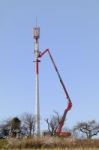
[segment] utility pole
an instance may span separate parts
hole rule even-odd
[[[36,77],[35,86],[35,93],[36,91],[35,95],[36,93],[35,98],[35,108],[36,122],[36,135],[39,136],[40,136],[40,108],[39,93],[39,64],[40,60],[38,58],[40,52],[39,51],[39,40],[38,40],[40,36],[40,28],[36,26],[36,27],[33,28],[34,42],[34,48],[35,62],[34,60],[35,64]]]

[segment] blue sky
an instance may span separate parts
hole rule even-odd
[[[70,127],[74,126],[77,122],[90,120],[94,119],[99,122],[98,114],[99,114],[99,56],[99,0],[32,0],[0,0],[0,104],[0,121],[13,116],[20,115],[25,112],[29,112],[34,113],[35,95],[35,66],[33,62],[34,58],[34,42],[32,33],[32,29],[35,24],[37,15],[38,19],[38,23],[40,27],[41,31],[40,40],[40,50],[42,51],[47,48],[50,48],[51,52],[60,71],[62,77],[67,88],[73,104],[72,110],[68,113],[67,120],[67,126]],[[44,119],[53,115],[53,111],[55,110],[62,114],[67,103],[65,99],[65,96],[57,76],[54,70],[51,62],[47,54],[41,59],[40,68],[40,97],[41,125],[44,129],[46,126]]]

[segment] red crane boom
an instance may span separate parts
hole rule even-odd
[[[68,112],[71,108],[72,107],[72,103],[66,88],[62,79],[59,72],[57,67],[51,54],[49,49],[46,49],[45,51],[41,53],[42,52],[40,52],[38,57],[42,57],[47,51],[49,55],[55,70],[57,74],[61,84],[63,88],[65,94],[68,101],[68,104],[64,111],[63,115],[56,130],[56,133],[58,136],[67,137],[71,136],[71,133],[69,132],[62,132],[62,128],[64,124],[65,119]]]

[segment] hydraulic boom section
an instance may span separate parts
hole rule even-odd
[[[70,132],[62,132],[62,128],[64,124],[65,119],[68,112],[71,108],[72,107],[72,103],[66,88],[62,79],[59,72],[57,67],[51,54],[49,50],[50,49],[46,49],[45,51],[41,53],[42,52],[40,52],[38,57],[42,57],[47,51],[49,55],[55,70],[57,74],[61,84],[65,93],[67,100],[68,100],[68,104],[64,111],[63,115],[60,121],[57,129],[56,130],[56,135],[64,137],[68,137],[72,135],[71,134]]]

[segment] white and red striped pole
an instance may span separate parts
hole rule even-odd
[[[36,78],[35,89],[36,93],[34,94],[36,94],[35,99],[35,109],[36,123],[36,135],[39,136],[40,134],[40,108],[39,93],[39,64],[40,60],[38,58],[40,52],[39,51],[39,41],[38,41],[40,33],[40,28],[39,27],[35,27],[34,29],[33,27],[34,40],[35,40],[34,44],[34,48],[35,62],[34,60],[35,64]]]

